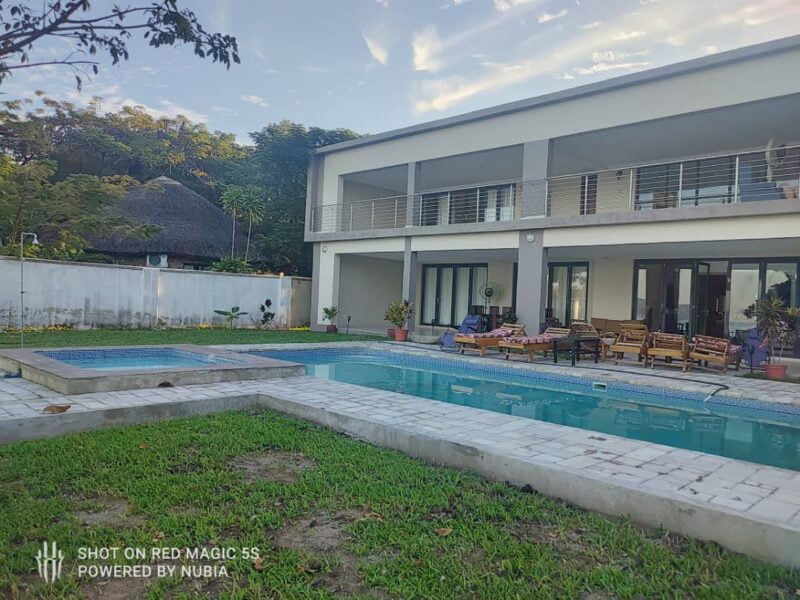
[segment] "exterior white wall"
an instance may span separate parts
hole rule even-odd
[[[65,324],[78,328],[105,327],[153,327],[163,320],[169,325],[223,324],[225,318],[214,314],[215,309],[227,310],[236,305],[249,314],[239,320],[239,325],[247,325],[260,318],[259,306],[267,298],[272,300],[272,312],[276,313],[275,326],[285,327],[309,322],[310,295],[301,293],[293,299],[293,289],[311,286],[307,278],[246,275],[49,261],[25,260],[25,317],[27,325],[38,326]],[[0,327],[19,325],[19,261],[0,256]]]
[[[494,232],[467,234],[450,234],[412,237],[411,247],[412,251],[465,250],[511,248],[517,248],[519,244],[519,234],[515,231],[508,232]],[[391,241],[385,240],[384,243]]]
[[[549,248],[628,244],[647,244],[679,242],[765,239],[796,238],[800,230],[800,213],[792,214],[721,218],[716,218],[712,221],[702,220],[650,223],[636,223],[548,229],[544,230],[544,245]]]
[[[502,306],[512,306],[513,302],[513,263],[489,262],[487,270],[488,280],[498,284],[502,293],[498,296],[492,299],[491,305]]]
[[[348,254],[366,254],[378,252],[403,252],[405,245],[403,238],[398,238],[358,240],[335,242],[326,242],[321,244],[318,281],[318,309],[315,321],[312,314],[312,324],[323,324],[323,308],[337,305],[338,297],[334,298],[334,283],[339,274],[335,272],[338,267],[337,255]]]
[[[634,258],[607,258],[590,261],[589,276],[589,318],[629,319],[631,315],[631,304]]]
[[[340,329],[345,326],[347,314],[351,316],[350,328],[354,330],[382,330],[390,327],[384,319],[385,310],[390,302],[399,302],[402,298],[403,261],[399,261],[351,255],[342,255],[340,263],[339,282],[339,297],[337,305],[341,312],[338,319]]]
[[[609,91],[464,124],[331,153],[324,155],[325,164],[322,203],[336,203],[339,176],[347,173],[528,142],[532,138],[545,139],[655,119],[796,93],[800,90],[800,80],[786,75],[795,72],[800,61],[800,50],[794,49]]]

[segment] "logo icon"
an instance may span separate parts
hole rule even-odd
[[[62,551],[57,548],[56,542],[43,542],[42,547],[37,553],[36,557],[37,563],[38,573],[46,583],[52,583],[61,577],[62,564],[64,556]]]

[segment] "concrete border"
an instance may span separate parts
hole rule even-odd
[[[66,348],[56,348],[0,351],[0,368],[10,372],[19,372],[23,378],[67,395],[135,389],[155,388],[165,383],[175,386],[197,384],[262,379],[302,375],[305,368],[299,364],[234,352],[212,347],[183,344],[153,346],[125,346]],[[165,349],[176,349],[181,351],[224,359],[231,362],[224,364],[210,364],[205,366],[149,369],[102,370],[80,368],[41,354],[42,351],[68,351],[73,352],[101,350]]]

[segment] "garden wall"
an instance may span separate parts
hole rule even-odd
[[[260,318],[259,306],[267,298],[272,300],[272,312],[276,313],[274,327],[305,326],[310,322],[310,278],[264,275],[246,275],[210,272],[36,260],[25,260],[25,325],[40,326],[64,324],[80,328],[103,327],[155,327],[160,321],[171,326],[195,326],[203,323],[224,324],[224,317],[214,314],[215,309],[229,310],[233,305],[250,314],[237,321],[240,326],[251,325]],[[20,261],[12,258],[0,257],[0,329],[19,325],[20,285]]]

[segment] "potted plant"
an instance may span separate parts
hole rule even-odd
[[[787,365],[781,363],[784,350],[787,346],[793,345],[797,334],[797,325],[800,312],[795,308],[787,308],[781,298],[773,296],[757,302],[755,306],[756,325],[762,340],[761,346],[768,349],[769,353],[767,363],[764,367],[767,377],[771,379],[785,379],[786,375]]]
[[[334,306],[329,307],[322,308],[324,315],[324,320],[328,321],[329,323],[326,328],[327,333],[334,333],[338,331],[338,329],[335,323],[335,319],[339,313],[339,309]]]
[[[385,319],[395,326],[394,331],[394,337],[396,341],[406,341],[408,335],[407,322],[413,312],[412,306],[409,302],[404,300],[403,302],[393,302],[389,304],[385,312]]]

